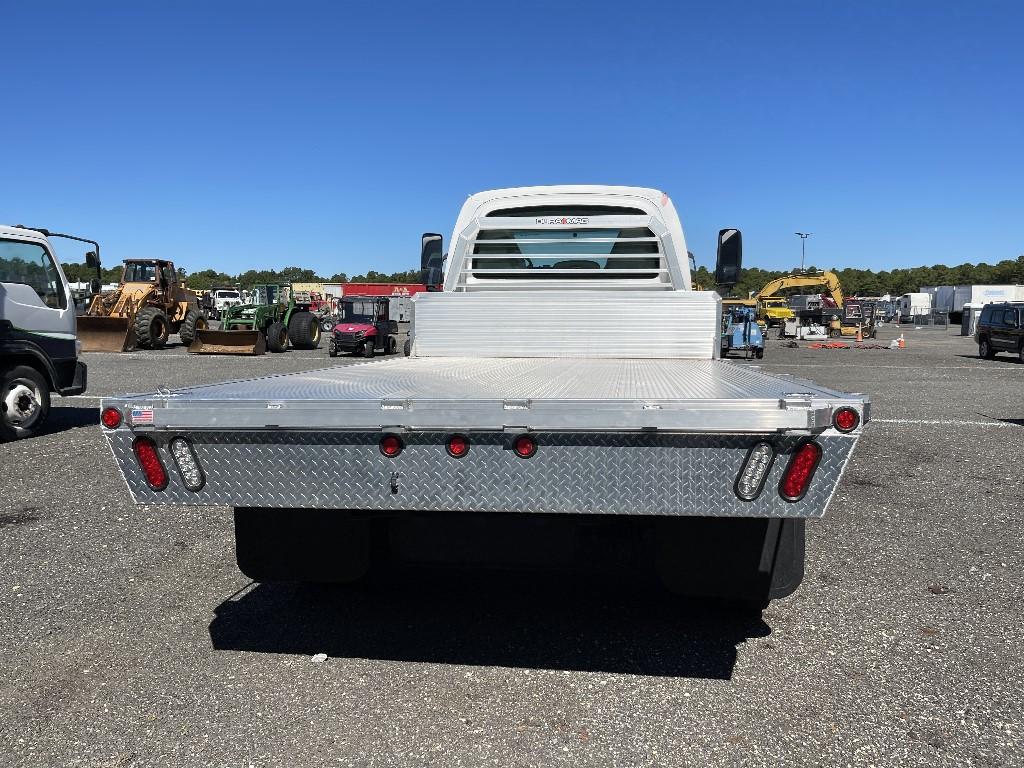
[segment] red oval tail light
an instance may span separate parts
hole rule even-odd
[[[143,473],[150,488],[155,491],[162,491],[168,486],[168,475],[160,458],[156,445],[150,438],[140,437],[133,442],[133,450],[138,464]]]
[[[806,442],[799,446],[792,456],[783,476],[779,489],[780,497],[789,502],[796,502],[803,498],[807,491],[822,454],[822,448],[815,442]]]

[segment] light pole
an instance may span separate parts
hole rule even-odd
[[[806,239],[814,233],[810,233],[796,232],[794,233],[801,238],[801,264],[800,271],[804,272],[805,250]]]

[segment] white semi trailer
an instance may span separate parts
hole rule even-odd
[[[793,377],[775,376],[720,359],[721,300],[715,292],[693,290],[683,232],[673,204],[658,190],[612,186],[557,186],[499,190],[472,195],[462,207],[445,257],[439,234],[423,237],[424,282],[444,289],[416,295],[410,356],[320,370],[103,400],[101,418],[108,442],[135,501],[142,504],[223,505],[234,507],[237,560],[242,571],[256,580],[346,581],[365,573],[373,552],[403,558],[457,552],[477,562],[504,563],[541,542],[576,541],[564,549],[588,558],[595,529],[612,533],[607,562],[621,562],[625,538],[649,557],[666,584],[678,591],[763,603],[793,591],[804,574],[804,522],[823,516],[869,414],[869,398],[836,392]],[[724,229],[719,236],[718,283],[735,282],[741,258],[741,233]]]

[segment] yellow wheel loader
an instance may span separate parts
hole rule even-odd
[[[83,351],[123,352],[138,349],[158,349],[163,347],[171,334],[177,333],[186,346],[192,343],[197,331],[208,327],[195,295],[180,284],[173,262],[168,261],[133,259],[125,261],[121,281],[117,289],[111,292],[94,296],[85,315],[77,318],[77,328]]]

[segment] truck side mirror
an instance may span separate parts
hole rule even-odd
[[[99,262],[96,252],[90,251],[85,254],[87,268],[94,269],[99,268]]]
[[[421,268],[420,281],[427,286],[427,290],[435,290],[443,281],[443,238],[440,234],[432,233],[423,233],[421,240]]]
[[[719,231],[715,275],[716,284],[720,286],[733,286],[739,281],[742,262],[742,239],[741,232],[737,229],[723,229]]]

